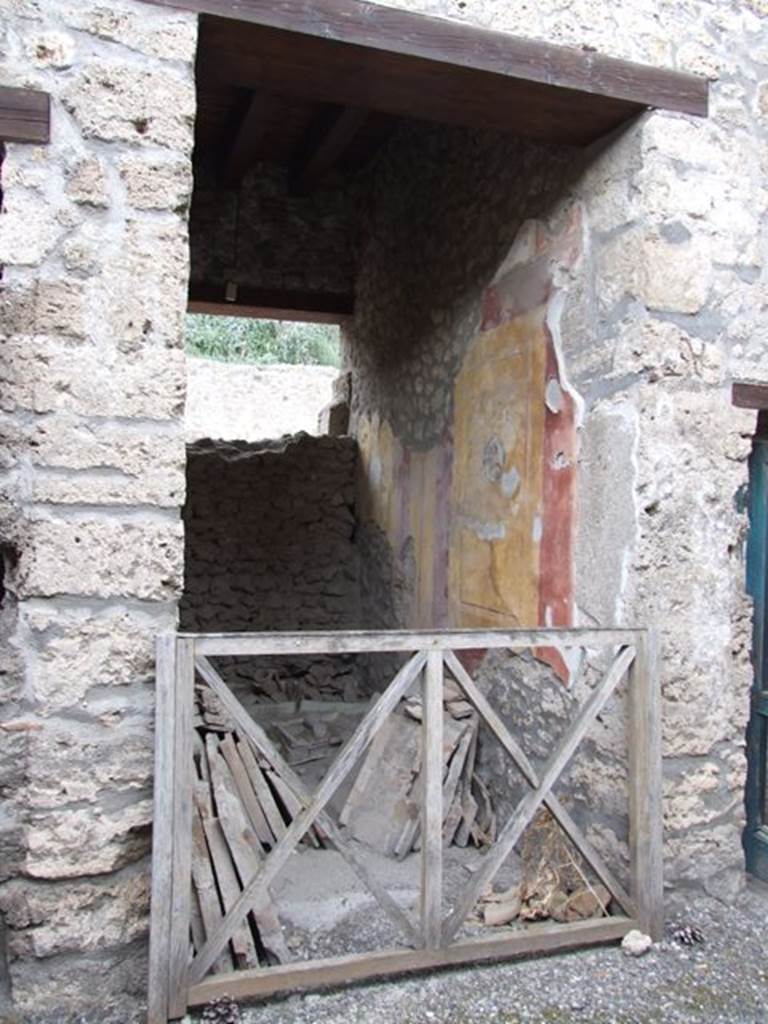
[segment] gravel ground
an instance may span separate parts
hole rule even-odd
[[[597,1024],[679,1024],[698,1021],[710,1024],[768,1024],[768,886],[752,882],[735,907],[728,907],[702,896],[690,905],[671,904],[668,909],[670,935],[640,959],[629,958],[615,946],[526,961],[449,970],[376,983],[360,984],[339,990],[284,997],[242,1009],[242,1024],[451,1024],[560,1024],[566,1022]],[[704,944],[685,948],[671,939],[672,928],[682,924],[694,925],[704,935]]]

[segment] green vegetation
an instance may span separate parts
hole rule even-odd
[[[299,323],[197,314],[187,315],[186,328],[186,350],[191,355],[228,362],[271,364],[278,363],[340,366],[339,328],[334,325]]]

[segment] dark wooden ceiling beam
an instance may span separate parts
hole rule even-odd
[[[223,163],[222,179],[227,187],[237,187],[243,176],[256,162],[258,149],[263,137],[265,125],[265,106],[269,99],[268,94],[261,92],[254,92],[250,97],[244,113]]]
[[[243,88],[261,88],[315,102],[320,100],[342,106],[356,106],[401,117],[515,133],[535,139],[573,145],[588,145],[646,109],[637,104],[487,73],[334,42],[318,40],[304,35],[209,17],[200,20],[199,83],[226,83]]]
[[[312,128],[303,144],[292,175],[291,184],[293,191],[299,194],[307,194],[314,190],[327,174],[342,160],[370,115],[368,110],[357,107],[342,107],[323,112],[316,125]]]
[[[248,288],[239,288],[235,302],[225,301],[224,286],[190,283],[188,310],[193,313],[325,323],[340,323],[354,312],[354,296],[344,294]]]
[[[430,17],[360,0],[231,0],[145,0],[156,5],[177,8],[291,32],[327,42],[337,42],[525,81],[551,87],[567,89],[646,106],[706,116],[708,105],[708,82],[699,76],[624,61],[584,49],[573,49],[525,39],[445,19]]]
[[[42,91],[2,86],[0,90],[0,141],[5,142],[38,143],[44,144],[50,142],[50,96]]]

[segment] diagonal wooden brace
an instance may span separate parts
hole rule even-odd
[[[250,880],[221,922],[191,963],[189,970],[189,982],[194,984],[202,980],[240,921],[263,895],[289,857],[296,845],[320,814],[340,783],[367,747],[373,737],[422,669],[426,661],[426,653],[420,652],[412,657],[400,670],[376,703],[365,716],[331,767],[312,800],[295,818],[284,835],[268,855],[257,875]]]
[[[507,728],[461,663],[453,651],[445,652],[445,663],[463,690],[467,698],[511,757],[528,783],[534,787],[540,786],[538,774],[523,750],[510,734]],[[605,863],[555,794],[550,792],[543,802],[579,851],[630,918],[635,912],[635,903]]]
[[[483,866],[475,875],[471,884],[452,913],[445,919],[443,933],[443,945],[450,943],[485,889],[489,885],[556,782],[595,718],[607,701],[633,661],[636,652],[634,647],[624,647],[581,709],[571,728],[563,738],[540,779],[539,785],[521,800],[515,812],[484,859]]]
[[[262,728],[248,714],[207,659],[202,656],[196,660],[197,670],[216,695],[241,732],[278,773],[303,807],[308,807],[312,802],[312,795],[299,777],[287,763]],[[316,820],[332,843],[361,881],[371,891],[390,918],[401,930],[410,944],[417,946],[418,934],[408,916],[386,890],[370,873],[362,858],[352,847],[332,818],[325,811],[321,811]]]

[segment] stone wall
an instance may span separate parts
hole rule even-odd
[[[349,355],[355,374],[356,423],[370,482],[389,476],[380,466],[410,467],[411,501],[397,508],[370,485],[369,517],[389,534],[395,577],[410,623],[449,614],[448,580],[424,581],[418,551],[450,550],[450,534],[437,539],[422,526],[434,522],[434,483],[448,458],[436,452],[453,428],[454,388],[440,385],[458,374],[457,355],[469,350],[484,317],[481,299],[516,263],[534,264],[539,239],[556,239],[573,213],[580,218],[578,261],[556,260],[546,322],[559,362],[559,387],[573,402],[576,478],[574,482],[570,609],[574,623],[656,623],[663,629],[666,873],[678,886],[701,885],[728,898],[743,884],[744,727],[749,707],[749,610],[744,594],[743,544],[746,522],[737,497],[747,478],[746,459],[755,416],[731,407],[731,379],[765,380],[764,257],[765,92],[768,88],[768,36],[763,5],[716,2],[609,6],[592,3],[501,5],[484,0],[422,4],[403,0],[400,6],[634,59],[706,74],[712,79],[710,118],[704,120],[662,113],[647,114],[613,140],[564,165],[557,197],[558,161],[527,160],[536,148],[495,142],[478,175],[478,203],[461,188],[461,167],[471,166],[472,152],[441,132],[442,161],[416,169],[412,214],[421,229],[408,236],[406,214],[421,140],[396,139],[409,187],[382,192],[380,223],[399,217],[409,273],[364,247]],[[494,221],[498,246],[475,244],[480,199],[502,215]],[[435,189],[428,205],[419,205],[420,186],[432,173]],[[482,169],[493,166],[493,151],[500,155],[495,191]],[[599,772],[589,780],[600,798]],[[463,271],[451,250],[467,256]],[[498,195],[514,195],[506,209]],[[384,310],[399,310],[388,324]]]
[[[195,166],[196,185],[190,220],[191,284],[219,285],[223,293],[227,281],[234,281],[244,288],[351,295],[353,288],[356,262],[357,220],[360,190],[346,183],[342,188],[334,176],[306,196],[291,193],[287,171],[281,167],[262,163],[246,172],[238,189],[223,187],[212,170],[204,165]]]
[[[184,357],[182,349],[188,267],[186,215],[192,185],[191,164],[195,97],[192,67],[196,43],[196,17],[126,0],[110,4],[64,0],[5,0],[0,21],[3,84],[43,88],[52,98],[52,138],[49,146],[8,145],[2,168],[0,359],[0,426],[4,443],[0,531],[5,563],[0,698],[0,909],[5,916],[15,1003],[30,1020],[140,1021],[145,988],[152,775],[153,650],[155,634],[174,627],[182,576],[182,528],[178,511],[184,495]]]
[[[356,628],[360,616],[357,562],[354,548],[356,445],[352,438],[312,437],[302,433],[275,443],[252,444],[200,441],[188,447],[187,500],[184,508],[185,540],[185,583],[180,609],[181,627],[193,631],[341,629]]]
[[[185,420],[185,435],[188,442],[207,438],[253,442],[300,432],[320,434],[320,414],[332,399],[334,382],[339,372],[334,367],[307,365],[261,365],[224,363],[206,359],[189,357],[187,361],[187,378]]]
[[[188,447],[187,498],[183,515],[185,527],[185,582],[180,608],[181,627],[193,631],[264,631],[348,629],[361,628],[359,562],[356,540],[356,443],[350,438],[315,437],[299,434],[279,441],[254,444],[200,441]],[[301,696],[312,699],[354,697],[359,689],[367,689],[367,673],[352,658],[221,659],[219,665],[244,700],[285,701]]]

